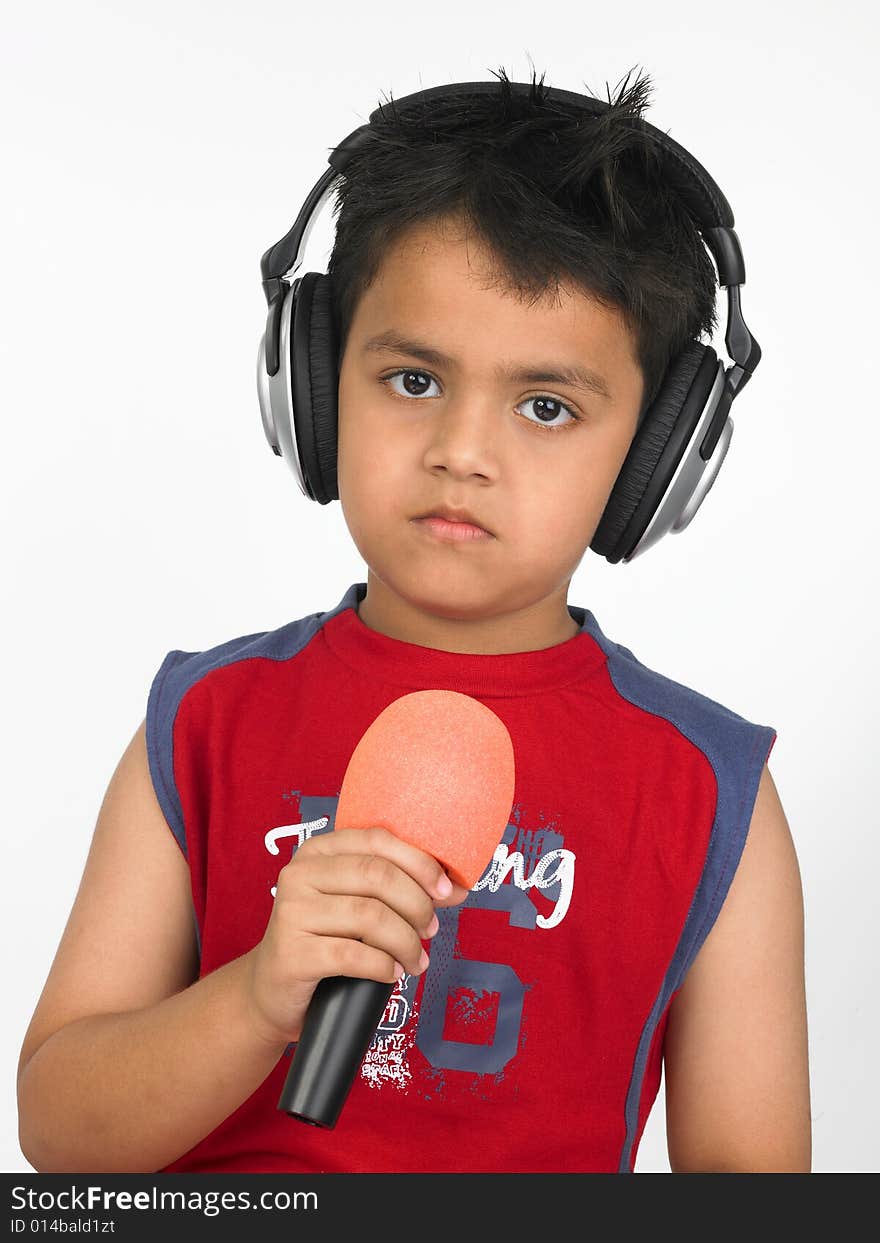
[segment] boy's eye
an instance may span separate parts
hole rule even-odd
[[[525,398],[519,406],[526,406],[535,402],[538,408],[535,412],[538,417],[532,418],[526,416],[528,421],[545,430],[558,430],[570,423],[580,421],[580,417],[559,399],[546,395]],[[423,371],[412,369],[400,369],[383,378],[382,383],[390,386],[397,395],[404,397],[422,397],[432,395],[425,391],[432,383],[437,384],[436,378]],[[564,411],[568,417],[562,422],[552,422]],[[403,391],[397,386],[397,381],[402,385]]]
[[[545,427],[549,430],[555,430],[573,422],[579,421],[579,417],[566,405],[559,400],[550,396],[543,395],[526,399],[520,404],[524,406],[532,402],[537,403],[539,416],[547,415],[551,419],[555,418],[561,411],[565,411],[568,416],[563,423],[551,423],[541,416],[535,420],[540,426]]]
[[[383,382],[390,383],[400,378],[406,391],[401,393],[399,389],[392,384],[393,391],[398,392],[400,396],[419,397],[425,395],[423,388],[425,383],[438,383],[432,377],[421,371],[409,369],[401,369],[386,377]]]

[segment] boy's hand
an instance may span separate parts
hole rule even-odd
[[[382,827],[366,829],[345,829],[311,837],[298,847],[292,859],[279,872],[273,909],[261,942],[247,955],[249,962],[247,1000],[257,1032],[272,1044],[298,1040],[308,1005],[318,980],[336,974],[393,984],[403,970],[418,975],[428,966],[420,941],[434,936],[439,926],[434,908],[461,904],[469,890],[450,881],[435,858],[394,836]]]

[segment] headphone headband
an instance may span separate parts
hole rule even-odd
[[[733,230],[734,216],[728,201],[708,171],[684,148],[669,136],[642,118],[632,117],[632,121],[655,142],[661,161],[664,179],[675,189],[694,218],[713,255],[722,286],[746,283],[742,253]],[[298,266],[308,230],[309,217],[314,213],[328,181],[345,171],[353,152],[363,145],[372,127],[384,121],[384,105],[371,111],[368,123],[350,132],[328,155],[329,170],[324,173],[307,198],[293,226],[285,236],[266,251],[261,262],[264,287],[269,303],[276,289],[266,289],[266,284]],[[463,100],[476,95],[498,94],[496,82],[479,81],[444,85],[424,89],[393,101],[395,109],[410,112],[420,103]],[[609,109],[611,103],[563,89],[544,87],[549,101],[568,104],[591,116],[601,115]],[[529,98],[532,90],[531,83],[509,82],[511,93],[518,98]]]

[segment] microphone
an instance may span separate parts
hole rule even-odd
[[[447,690],[424,690],[403,695],[388,705],[365,731],[350,758],[341,786],[334,829],[383,827],[402,840],[434,856],[455,883],[470,889],[485,869],[503,835],[512,809],[515,775],[512,743],[506,726],[493,711],[469,695]],[[301,1121],[331,1130],[335,1125],[395,985],[368,979],[334,976],[321,980],[313,993],[277,1108]]]

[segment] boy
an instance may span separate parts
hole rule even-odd
[[[641,81],[586,132],[539,94],[514,109],[503,75],[498,95],[416,121],[391,117],[347,175],[330,270],[339,332],[338,489],[347,525],[369,571],[333,608],[196,653],[169,652],[151,686],[146,713],[108,787],[71,918],[22,1047],[18,1080],[21,1149],[38,1171],[631,1171],[665,1062],[669,1158],[674,1171],[809,1171],[811,1161],[801,884],[791,836],[766,760],[776,734],[651,670],[605,636],[590,611],[567,604],[568,588],[670,359],[714,322],[714,274],[692,222],[660,180],[628,119],[644,101]],[[451,884],[436,861],[383,829],[334,829],[333,814],[347,760],[369,724],[399,695],[423,688],[452,688],[485,701],[509,727],[517,763],[512,819],[490,866],[470,893]],[[383,981],[397,986],[334,1131],[306,1127],[276,1107],[316,981],[335,974]]]

